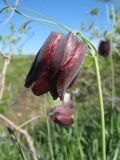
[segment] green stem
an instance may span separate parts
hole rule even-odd
[[[42,117],[40,115],[36,115],[38,116],[35,116],[25,122],[18,127],[22,128],[32,122]]]
[[[84,155],[82,146],[80,140],[81,142],[81,136],[79,139],[77,131],[74,132],[76,132],[77,142],[79,150],[80,158],[80,160],[83,160],[84,159]]]
[[[112,52],[110,54],[110,61],[111,65],[112,79],[112,109],[114,109],[115,101],[115,86],[114,88],[115,85],[114,72],[113,57]]]
[[[114,112],[115,102],[115,78],[114,69],[113,56],[112,48],[111,47],[110,57],[111,70],[112,78],[112,107],[111,118],[111,122],[110,126],[111,124],[110,129],[111,137],[113,135],[114,129],[114,114],[113,110]],[[111,45],[112,47],[112,35],[111,37]]]
[[[84,160],[84,155],[83,148],[81,143],[82,131],[82,126],[81,128],[81,132],[79,136],[78,134],[78,130],[79,132],[78,125],[78,120],[76,118],[75,124],[75,128],[74,128],[77,140],[78,147],[80,156],[80,160]]]
[[[46,121],[47,125],[48,139],[48,143],[51,157],[52,160],[54,160],[53,148],[51,139],[50,126],[49,121],[49,117],[47,115],[47,106],[46,99],[46,95],[44,95],[45,105],[45,109]]]
[[[12,7],[12,6],[7,3],[8,4],[6,4],[8,8],[13,9],[16,13],[20,14],[20,15],[35,21],[40,21],[54,24],[55,25],[59,26],[69,32],[73,32],[75,31],[70,28],[64,25],[63,25],[55,20],[49,17],[38,12],[33,10],[34,9],[24,8],[20,6],[17,6],[17,8],[21,8],[21,9],[30,11],[40,16],[41,17],[45,18],[46,19],[41,19],[34,17],[32,17],[21,12],[20,12]],[[93,44],[87,39],[83,36],[81,32],[77,31],[76,34],[77,36],[82,38],[82,40],[88,43],[88,47],[95,53],[97,51]]]
[[[101,83],[100,74],[98,60],[97,56],[94,56],[94,59],[96,71],[97,84],[98,88],[98,92],[100,107],[100,111],[101,125],[101,129],[102,143],[102,147],[101,145],[102,151],[102,160],[106,160],[106,149],[105,134],[105,125],[104,112],[103,99],[102,92]]]

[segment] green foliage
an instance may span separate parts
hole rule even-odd
[[[5,53],[6,49],[8,50],[6,51],[10,53],[11,51],[14,55],[13,51],[14,53],[16,49],[16,51],[21,51],[22,53],[22,45],[20,45],[20,42],[25,38],[23,37],[29,36],[29,35],[31,32],[31,27],[29,26],[28,25],[25,29],[24,25],[27,23],[25,22],[23,22],[18,28],[14,25],[16,24],[10,23],[9,26],[9,32],[11,33],[7,34],[1,34],[0,37],[1,46],[2,50],[4,50]]]
[[[88,12],[88,13],[92,15],[97,15],[99,12],[99,8],[97,7],[92,9]]]
[[[71,125],[73,126],[64,127],[54,124],[49,118],[50,124],[51,139],[52,141],[53,149],[55,160],[73,160],[80,159],[82,156],[81,160],[91,160],[96,159],[100,160],[101,154],[101,150],[100,146],[101,142],[100,125],[100,120],[98,106],[97,89],[95,81],[96,80],[94,66],[92,59],[92,57],[90,62],[90,57],[86,57],[80,77],[78,77],[77,82],[70,90],[72,90],[76,87],[80,87],[80,93],[74,99],[75,124]],[[4,108],[4,113],[7,113],[18,125],[37,114],[41,114],[41,119],[34,122],[30,122],[34,125],[27,125],[27,128],[34,142],[37,153],[39,160],[45,159],[50,160],[50,156],[48,144],[48,136],[47,131],[46,120],[43,113],[44,109],[44,101],[43,97],[37,97],[32,95],[31,91],[27,92],[21,92],[24,83],[25,77],[27,73],[32,62],[34,56],[27,56],[22,55],[18,56],[13,56],[9,69],[7,73],[6,88],[11,85],[10,90],[6,89],[3,101],[7,103],[2,104],[0,109]],[[102,79],[102,83],[105,106],[106,128],[107,155],[108,160],[111,160],[117,156],[116,160],[120,158],[119,149],[120,129],[119,97],[120,96],[119,83],[119,79],[116,78],[115,84],[116,94],[115,106],[116,106],[114,111],[111,111],[111,81],[109,77],[111,73],[110,66],[110,56],[105,59],[99,56],[100,67]],[[7,142],[0,145],[0,152],[2,157],[7,160],[8,154],[11,159],[20,159],[20,156],[14,144],[5,136],[5,138],[1,140]],[[119,57],[116,53],[113,56],[115,64],[115,76],[120,75],[119,64]],[[19,141],[24,145],[25,142],[18,136]],[[23,151],[28,154],[27,148]],[[1,133],[6,133],[5,131],[1,130]],[[22,114],[20,117],[17,115]],[[12,146],[12,152],[10,151]]]
[[[14,32],[15,31],[15,27],[13,23],[10,23],[9,27],[12,32]]]
[[[52,143],[54,156],[55,160],[101,160],[101,146],[100,119],[98,103],[98,93],[96,81],[96,76],[93,59],[88,55],[85,60],[82,71],[80,75],[77,80],[77,82],[69,91],[79,88],[80,90],[79,94],[73,99],[74,110],[75,114],[75,123],[71,126],[64,127],[59,125],[55,124],[49,118],[50,125],[51,141]],[[32,94],[31,91],[26,91],[23,86],[24,84],[25,78],[33,59],[33,56],[27,56],[19,55],[13,57],[7,73],[6,85],[5,92],[2,102],[0,102],[0,112],[4,113],[19,125],[27,120],[32,117],[39,114],[42,119],[32,122],[31,121],[32,125],[28,123],[27,128],[33,140],[38,157],[39,160],[49,160],[51,159],[49,150],[48,133],[45,115],[44,114],[44,96],[37,97]],[[111,20],[115,20],[114,27],[113,31],[110,32],[106,30],[101,31],[97,29],[96,24],[93,22],[86,26],[86,23],[82,23],[81,28],[90,32],[92,37],[97,38],[102,36],[109,39],[111,37],[113,41],[113,57],[115,80],[115,107],[116,108],[112,109],[112,91],[111,60],[109,56],[104,59],[98,55],[100,65],[101,79],[103,91],[104,103],[105,108],[106,138],[107,154],[107,160],[120,160],[120,110],[119,106],[120,100],[120,85],[119,81],[120,69],[119,60],[120,62],[120,58],[119,51],[120,53],[119,38],[119,22],[120,16],[112,10],[110,15]],[[21,159],[20,155],[19,155],[15,145],[11,142],[6,130],[5,131],[1,125],[0,130],[0,153],[1,159],[6,160],[12,159],[13,160],[17,160]],[[10,24],[11,35],[7,35],[5,38],[11,43],[15,44],[20,40],[18,35],[18,39],[11,34],[15,32],[15,28],[14,24]],[[17,135],[19,141],[22,145],[24,151],[26,155],[30,156],[29,152],[26,146],[26,144],[22,137]],[[92,15],[98,15],[99,11],[99,8],[94,8],[88,12]],[[24,34],[25,23],[18,30],[19,34]],[[0,40],[4,41],[3,38],[1,35]],[[0,68],[2,65],[0,59]],[[27,27],[26,30],[30,30]]]
[[[99,115],[92,114],[85,122],[81,121],[78,116],[76,119],[75,123],[71,126],[65,127],[60,126],[50,121],[51,137],[54,155],[55,160],[74,160],[79,159],[86,160],[101,159],[101,150],[100,145],[101,141],[99,119]],[[107,154],[107,159],[110,160],[115,159],[113,160],[118,160],[120,157],[119,149],[120,149],[120,113],[115,111],[115,110],[111,112],[110,110],[106,112],[106,132]],[[39,120],[37,124],[35,127],[29,126],[29,132],[31,135],[33,139],[36,151],[37,151],[38,160],[45,160],[43,159],[49,160],[51,159],[48,145],[47,132],[47,127],[45,121],[40,124],[39,125]],[[1,143],[0,148],[1,157],[6,160],[9,160],[6,158],[15,159],[20,159],[20,156],[14,144],[13,145],[9,139],[5,137],[3,143]],[[29,155],[29,154],[26,147],[23,147],[25,153]],[[22,143],[22,145],[26,145],[20,140],[23,140],[18,138],[20,143]],[[11,151],[12,148],[12,153]]]

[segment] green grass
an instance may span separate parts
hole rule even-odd
[[[86,57],[86,59],[80,74],[75,85],[68,90],[71,91],[76,87],[80,87],[80,93],[73,100],[75,116],[75,123],[71,126],[66,127],[62,127],[53,123],[49,118],[50,126],[51,140],[53,148],[54,158],[56,160],[101,160],[101,147],[100,121],[98,97],[95,70],[93,62],[90,57]],[[27,120],[32,117],[39,114],[42,118],[39,119],[26,126],[32,138],[36,148],[37,154],[39,160],[51,160],[49,149],[47,127],[46,120],[44,117],[44,96],[37,97],[32,94],[30,90],[26,91],[24,88],[24,83],[26,75],[31,65],[34,56],[28,56],[20,55],[13,57],[8,69],[6,83],[6,89],[4,95],[3,100],[0,105],[0,111],[12,119],[16,124],[20,125]],[[110,57],[105,58],[99,57],[100,68],[103,92],[104,103],[105,109],[106,131],[107,156],[107,160],[120,160],[120,107],[120,88],[119,77],[120,73],[119,64],[120,57],[117,55],[113,56],[115,71],[115,109],[111,110],[112,105],[111,96],[112,95],[111,78]],[[0,160],[20,160],[21,158],[15,146],[10,139],[6,130],[1,124],[0,129],[0,143],[0,152]],[[19,135],[17,135],[19,140],[22,144],[25,154],[29,156],[29,152],[22,137]],[[4,137],[1,136],[4,132]]]

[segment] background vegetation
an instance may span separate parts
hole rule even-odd
[[[30,134],[33,140],[37,154],[39,160],[51,160],[50,147],[53,148],[54,158],[56,160],[101,160],[101,148],[100,119],[98,99],[98,94],[96,81],[96,77],[93,59],[87,56],[83,65],[80,75],[77,80],[77,82],[67,91],[70,92],[79,87],[79,91],[78,95],[73,98],[75,122],[72,126],[62,127],[54,123],[49,119],[50,127],[50,138],[48,131],[46,114],[45,109],[46,105],[49,112],[50,106],[49,94],[38,97],[34,96],[30,90],[27,90],[23,87],[26,75],[28,72],[34,57],[33,55],[27,55],[19,54],[17,55],[13,55],[7,71],[5,89],[3,98],[0,103],[0,112],[7,116],[19,126],[26,121],[31,118],[35,116],[40,116],[40,118],[24,126]],[[98,55],[100,67],[101,78],[103,93],[105,112],[106,136],[106,142],[107,146],[106,150],[107,160],[120,160],[120,85],[119,81],[120,69],[120,45],[119,41],[120,27],[119,23],[120,21],[120,14],[118,11],[118,9],[110,8],[109,17],[111,21],[116,20],[111,31],[97,29],[93,21],[87,26],[83,23],[81,29],[91,32],[91,39],[97,38],[102,39],[108,38],[112,39],[112,45],[113,47],[112,52],[109,56],[105,58]],[[11,140],[9,135],[6,129],[3,125],[0,125],[0,160],[20,160],[21,157],[15,145]],[[24,151],[28,158],[30,158],[29,151],[26,146],[26,144],[21,136],[17,133],[17,137]],[[14,27],[14,25],[10,27],[11,33],[8,37],[10,44],[10,46],[12,42],[14,46],[18,42],[17,38],[13,41],[13,36],[12,32]],[[88,12],[96,17],[99,10],[99,8],[95,8]],[[112,94],[113,86],[114,88],[114,107],[112,107]],[[0,66],[2,70],[3,61],[0,58]],[[1,37],[2,42],[6,41],[5,37]],[[113,73],[112,66],[113,65],[114,69],[114,74]],[[113,77],[114,76],[114,87],[113,85]],[[112,65],[111,64],[111,57],[112,59]],[[50,146],[50,141],[52,145]],[[4,50],[4,44],[3,47]]]

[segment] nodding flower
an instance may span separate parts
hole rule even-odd
[[[73,113],[72,109],[72,105],[69,103],[65,103],[67,104],[62,104],[53,109],[51,113],[49,114],[51,119],[56,123],[60,124],[61,125],[69,125],[73,123],[74,123]]]
[[[101,40],[99,44],[98,51],[98,52],[101,56],[105,57],[109,55],[111,50],[111,44],[109,40],[104,40],[106,41]]]
[[[86,43],[81,40],[76,36],[72,33],[68,33],[67,35],[61,34],[63,33],[52,32],[47,39],[39,51],[36,57],[28,74],[25,83],[25,87],[29,88],[30,86],[31,88],[33,93],[37,96],[41,95],[49,91],[51,94],[54,100],[58,98],[59,97],[63,101],[64,97],[65,92],[70,85],[77,76],[79,72],[81,67],[87,51],[87,47]]]

